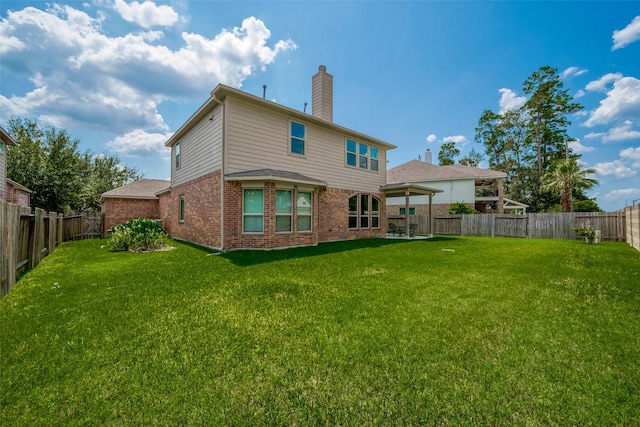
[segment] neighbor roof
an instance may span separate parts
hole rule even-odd
[[[165,180],[147,179],[140,179],[140,180],[133,182],[106,192],[101,195],[101,199],[108,198],[118,198],[141,199],[158,199],[157,194],[170,187],[170,181]]]
[[[506,178],[507,174],[503,172],[461,165],[450,165],[442,166],[418,160],[413,160],[387,170],[387,183],[438,181],[458,180],[467,179],[489,179]]]

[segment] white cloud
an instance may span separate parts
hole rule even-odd
[[[432,143],[437,140],[437,139],[436,135],[432,134],[431,134],[427,136],[426,139],[428,143]]]
[[[587,139],[602,138],[602,142],[604,143],[622,141],[632,139],[640,139],[640,130],[633,129],[633,121],[627,120],[621,124],[612,128],[605,132],[593,132],[589,133],[584,136]]]
[[[617,49],[622,48],[635,41],[640,40],[640,16],[636,16],[631,23],[621,30],[615,30],[612,37],[614,43],[612,49],[613,50]]]
[[[631,161],[632,167],[640,169],[640,147],[630,147],[620,151],[620,158],[626,161]]]
[[[564,70],[560,75],[560,79],[565,79],[582,75],[588,72],[589,71],[585,69],[581,69],[575,66],[573,66]]]
[[[500,115],[508,110],[519,109],[527,100],[526,96],[517,96],[515,91],[507,88],[502,88],[498,90],[502,94],[499,102],[500,110]]]
[[[170,150],[163,144],[171,137],[172,133],[160,134],[162,133],[148,133],[142,130],[137,129],[116,138],[106,144],[109,149],[125,156],[134,157],[139,157],[160,154],[166,157],[170,155]]]
[[[623,161],[619,160],[615,160],[611,162],[605,162],[596,164],[594,167],[599,175],[607,176],[611,175],[617,178],[628,178],[636,175],[637,171],[627,166]]]
[[[590,146],[586,146],[582,144],[579,140],[574,140],[569,142],[569,146],[574,153],[581,154],[588,152],[590,152],[594,150],[594,148]]]
[[[218,82],[239,87],[246,78],[274,62],[280,53],[297,48],[292,40],[278,40],[273,47],[266,45],[271,33],[263,22],[253,17],[246,18],[241,25],[230,30],[223,29],[212,39],[193,33],[182,33],[182,45],[175,50],[153,43],[164,35],[159,31],[150,31],[137,34],[108,35],[102,28],[104,17],[100,11],[93,17],[71,6],[55,6],[45,11],[30,6],[22,10],[8,13],[6,18],[0,20],[0,32],[3,66],[11,69],[15,75],[29,76],[34,88],[25,93],[8,96],[0,95],[0,120],[7,119],[10,114],[40,118],[59,127],[81,127],[123,134],[139,128],[167,131],[167,126],[158,111],[158,105],[164,101],[206,95]],[[163,22],[149,14],[143,23]],[[126,7],[150,7],[134,2]]]
[[[164,5],[159,6],[149,0],[142,3],[135,1],[128,3],[123,0],[115,0],[113,7],[125,21],[134,23],[146,29],[156,26],[170,27],[178,21],[179,15],[170,6]]]
[[[583,91],[585,90],[579,89],[576,93],[574,97],[575,98],[580,98],[584,96],[585,96],[586,93]]]
[[[584,124],[588,127],[592,127],[600,124],[605,125],[611,121],[622,120],[635,120],[640,121],[640,80],[633,77],[622,77],[618,74],[614,75],[609,74],[596,82],[591,82],[587,87],[588,90],[601,90],[600,88],[605,87],[603,81],[613,79],[613,88],[608,91],[606,98],[600,101],[600,105],[591,114],[589,118]]]
[[[631,201],[636,198],[640,197],[640,188],[627,188],[623,189],[614,190],[603,196],[607,200],[622,200]]]
[[[461,144],[464,145],[468,143],[469,141],[464,136],[460,135],[456,135],[454,136],[450,136],[444,137],[442,141],[444,142],[444,143],[453,141],[457,144]]]
[[[589,91],[595,91],[606,92],[608,89],[608,83],[615,82],[619,80],[623,77],[621,73],[608,73],[597,80],[589,82],[586,86],[585,89]]]

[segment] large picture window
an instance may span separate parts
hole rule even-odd
[[[312,231],[312,208],[313,204],[312,193],[308,192],[298,192],[297,195],[296,207],[297,211],[297,221],[296,219],[297,227],[297,231],[301,232],[304,231]]]
[[[374,228],[379,228],[380,226],[380,220],[379,222],[380,214],[380,202],[377,198],[372,196],[371,199],[371,227]]]
[[[276,218],[276,232],[292,232],[292,191],[288,190],[276,190],[276,202],[275,206]]]
[[[380,228],[380,200],[377,198],[368,194],[360,194],[349,197],[348,228],[351,229],[355,229]]]
[[[305,155],[305,125],[294,122],[291,122],[291,127],[290,131],[291,136],[290,141],[290,152],[296,154]]]
[[[262,233],[264,230],[264,189],[243,189],[243,232],[254,233]]]

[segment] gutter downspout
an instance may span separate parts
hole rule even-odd
[[[407,190],[405,190],[405,234],[407,239],[410,239],[410,225],[409,212],[410,196],[410,192],[407,188]]]
[[[213,101],[215,102],[220,106],[221,110],[221,150],[220,189],[220,251],[224,252],[225,221],[224,208],[224,193],[225,185],[224,176],[225,154],[226,128],[225,124],[226,116],[223,102],[217,99],[214,94]]]

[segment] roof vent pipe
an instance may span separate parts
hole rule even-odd
[[[307,103],[306,101],[304,104],[303,114],[304,113],[306,113]]]
[[[267,98],[266,97],[266,92],[267,86],[265,83],[263,86],[263,99]]]

